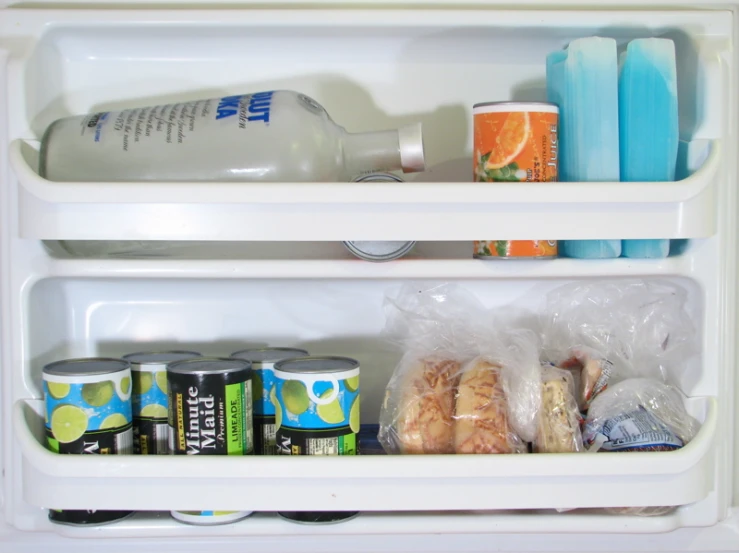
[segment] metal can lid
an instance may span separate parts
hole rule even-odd
[[[507,112],[520,112],[559,113],[559,108],[557,104],[546,102],[522,102],[506,101],[504,102],[487,102],[477,103],[473,105],[473,114],[484,113]]]
[[[282,360],[275,365],[275,370],[292,373],[309,373],[318,374],[342,372],[359,368],[359,362],[351,358],[334,356],[312,356]]]
[[[309,352],[305,350],[297,348],[279,347],[271,347],[267,348],[257,348],[241,350],[230,354],[232,358],[244,359],[253,362],[275,362],[292,358],[309,356]]]
[[[370,261],[388,261],[400,258],[409,252],[415,245],[416,241],[344,241],[344,246],[357,257]]]
[[[201,357],[203,356],[198,352],[182,350],[174,350],[170,351],[137,352],[125,355],[121,358],[137,365],[160,364],[165,364],[178,361]]]
[[[376,172],[360,175],[352,179],[352,182],[405,182],[402,178],[391,173],[381,172]]]
[[[80,358],[57,361],[44,366],[42,372],[45,374],[59,376],[90,376],[111,374],[130,369],[130,363],[123,359],[98,357],[94,358]]]
[[[210,357],[200,357],[200,358],[177,361],[168,365],[167,368],[167,373],[184,374],[226,374],[246,371],[251,372],[251,362],[241,359]]]

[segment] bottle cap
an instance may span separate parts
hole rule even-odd
[[[422,125],[420,122],[415,124],[402,127],[398,130],[400,156],[402,168],[404,172],[420,172],[425,170],[424,148],[422,130]]]

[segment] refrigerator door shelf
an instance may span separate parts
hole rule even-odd
[[[432,511],[523,509],[683,505],[703,500],[714,488],[714,438],[717,420],[717,401],[713,398],[693,398],[688,405],[703,424],[699,433],[685,448],[672,452],[475,456],[244,457],[151,456],[78,456],[53,454],[44,448],[42,400],[18,400],[13,407],[13,429],[25,460],[22,472],[24,498],[31,504],[41,507],[77,509],[188,510],[207,509],[217,502],[220,509],[267,511],[290,510]],[[278,487],[290,493],[275,494]]]
[[[32,170],[28,158],[32,150],[25,141],[15,140],[10,147],[10,162],[19,184],[21,237],[54,240],[317,240],[344,240],[351,236],[369,240],[470,240],[484,236],[494,236],[498,239],[576,239],[585,236],[601,239],[640,238],[705,238],[716,233],[716,188],[722,178],[720,141],[714,141],[702,167],[684,181],[665,183],[516,183],[407,182],[403,183],[225,183],[209,182],[61,183],[44,180]],[[286,220],[291,224],[273,224]]]

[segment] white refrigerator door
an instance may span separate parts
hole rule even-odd
[[[159,3],[128,1],[109,10],[106,2],[13,4],[0,11],[0,436],[2,468],[0,550],[210,551],[215,547],[273,551],[730,551],[739,549],[739,490],[735,484],[736,302],[737,3],[623,0],[619,3],[471,0],[459,6],[449,2],[287,2]],[[383,297],[388,288],[420,278],[456,282],[472,290],[490,307],[516,302],[533,308],[547,290],[579,278],[664,277],[686,286],[703,347],[699,360],[681,379],[689,410],[702,422],[701,432],[687,448],[667,455],[545,457],[370,457],[351,459],[233,459],[56,457],[45,448],[40,370],[44,363],[73,356],[119,355],[148,346],[195,345],[205,353],[224,356],[249,343],[307,346],[313,353],[355,356],[362,364],[362,419],[376,423],[385,386],[399,357],[379,336],[383,325]],[[352,131],[392,128],[421,119],[430,171],[391,185],[174,183],[52,183],[37,175],[39,140],[49,123],[65,115],[190,100],[269,88],[296,89],[315,97],[338,122]],[[576,37],[610,35],[622,44],[638,36],[668,36],[677,42],[683,157],[690,176],[677,183],[585,183],[478,186],[469,181],[472,103],[491,100],[544,100],[544,57]],[[689,249],[665,260],[569,260],[491,265],[470,259],[471,240],[487,235],[501,239],[644,238],[689,239]],[[210,240],[214,245],[193,244],[172,258],[107,259],[71,255],[59,241],[97,240]],[[410,259],[388,265],[354,260],[339,244],[340,240],[422,240]],[[52,525],[46,518],[47,508],[127,509],[149,511],[109,526],[86,528]],[[215,527],[185,526],[170,519],[169,508],[206,509],[214,499],[221,508],[266,511],[236,524]],[[299,526],[277,518],[271,510],[313,508],[364,511],[357,519],[330,526]],[[673,514],[652,518],[610,516],[598,510],[555,511],[579,507],[617,506],[631,501],[639,505],[681,505]]]

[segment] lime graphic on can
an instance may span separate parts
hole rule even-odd
[[[254,427],[255,449],[256,455],[276,455],[275,435],[283,414],[275,408],[271,398],[274,387],[274,364],[283,360],[307,356],[308,352],[302,349],[281,347],[249,349],[233,353],[231,357],[250,361],[253,369]],[[307,395],[307,390],[303,389],[303,395],[298,390],[294,395],[291,407],[297,410],[301,409],[306,410],[310,401]]]
[[[277,441],[278,453],[290,455],[356,455],[356,430],[359,426],[359,363],[352,359],[340,357],[303,357],[279,361],[274,367],[276,405],[281,415],[281,424],[277,431]]]
[[[132,439],[131,375],[129,362],[121,359],[101,358],[82,358],[55,362],[45,366],[43,372],[46,414],[45,420],[48,449],[61,454],[133,454]],[[130,511],[51,510],[49,516],[52,521],[65,524],[94,525],[115,521],[130,515]]]
[[[360,425],[360,407],[359,363],[353,359],[341,357],[304,357],[280,361],[274,365],[274,385],[272,397],[279,421],[276,432],[277,452],[284,455],[357,455],[357,436]],[[342,521],[356,516],[357,512],[280,512],[279,516],[295,522],[310,524],[324,524]]]
[[[174,455],[251,455],[253,451],[251,364],[246,360],[230,358],[201,358],[172,362],[167,366],[168,418],[170,426],[169,449]],[[249,516],[251,511],[171,511],[173,518],[190,524],[207,525],[228,523]]]
[[[132,397],[134,452],[138,454],[165,455],[169,453],[168,446],[169,424],[168,426],[167,379],[166,368],[169,363],[201,357],[201,353],[190,351],[165,351],[163,352],[139,352],[126,355],[122,358],[131,363],[133,383],[133,393]]]

